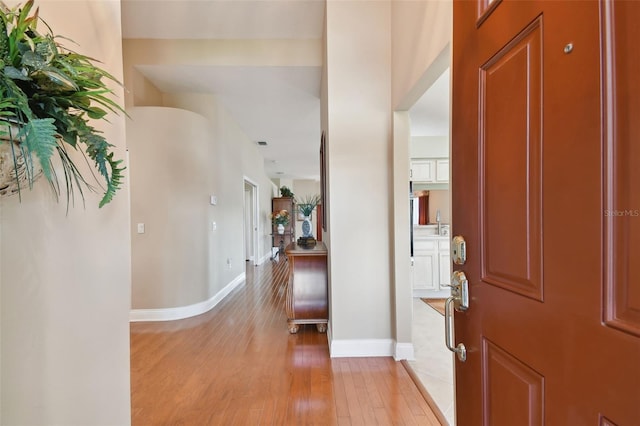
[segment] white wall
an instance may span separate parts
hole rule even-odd
[[[449,136],[411,136],[410,153],[411,158],[449,158]]]
[[[295,195],[295,199],[300,199],[304,198],[308,196],[319,195],[320,191],[320,183],[318,180],[300,179],[296,179],[298,180],[293,180],[291,188]]]
[[[136,319],[150,318],[144,310],[181,308],[201,304],[187,311],[190,315],[198,314],[213,306],[209,301],[217,300],[243,278],[246,267],[243,232],[244,177],[259,185],[258,261],[268,258],[270,251],[270,214],[272,185],[264,171],[264,162],[256,147],[212,96],[191,94],[175,95],[164,94],[163,103],[174,107],[131,107],[132,122],[127,126],[132,174],[132,230],[133,306]],[[136,226],[138,222],[147,224],[146,234],[137,234]],[[211,195],[216,195],[217,203],[214,207],[209,202]],[[169,312],[164,318],[185,317]],[[215,232],[211,227],[212,222],[217,223]]]
[[[244,176],[257,184],[259,189],[259,239],[258,248],[263,260],[269,255],[271,244],[271,224],[270,215],[273,184],[264,171],[264,160],[256,144],[245,134],[231,115],[211,95],[187,94],[164,95],[164,105],[193,111],[205,117],[213,124],[214,132],[209,142],[213,144],[214,161],[211,165],[214,172],[214,192],[227,201],[217,211],[217,218],[223,220],[226,225],[222,230],[229,233],[220,235],[221,250],[232,256],[232,268],[239,264],[236,260],[244,259],[242,240],[244,185]],[[244,270],[244,263],[240,268]]]
[[[409,251],[400,246],[400,242],[409,240],[410,222],[408,216],[408,172],[409,142],[407,117],[400,116],[391,124],[392,111],[407,111],[448,65],[448,52],[451,35],[451,1],[414,1],[393,0],[372,2],[344,1],[326,3],[325,66],[323,73],[322,127],[327,132],[328,148],[328,205],[331,321],[329,329],[332,353],[357,354],[357,341],[367,354],[389,354],[392,344],[407,345],[406,355],[410,356],[411,323],[407,312],[411,311],[409,272]],[[376,213],[353,217],[358,210]],[[362,190],[361,182],[367,182],[367,191]],[[395,353],[401,358],[400,350],[396,347]]]
[[[393,81],[392,86],[394,108],[398,110],[408,110],[435,81],[450,64],[450,48],[452,29],[452,0],[392,0]]]
[[[357,355],[365,351],[369,355],[389,355],[392,342],[391,317],[391,243],[390,236],[391,174],[391,42],[390,38],[391,10],[389,2],[329,1],[326,7],[326,99],[326,118],[323,124],[327,130],[330,206],[329,224],[330,232],[329,246],[331,279],[330,294],[331,303],[330,316],[331,350],[332,356]],[[363,190],[364,181],[368,190]]]
[[[130,423],[129,349],[130,258],[128,182],[110,204],[98,210],[99,194],[86,194],[86,208],[79,202],[66,214],[65,200],[55,203],[46,182],[40,181],[33,192],[23,194],[21,204],[16,197],[1,200],[0,276],[1,396],[0,424],[12,425],[125,425]],[[55,30],[79,43],[72,48],[101,60],[109,72],[122,80],[122,61],[119,1],[52,1],[40,0],[40,14]],[[98,123],[108,141],[115,145],[116,157],[125,159],[125,142],[124,117],[110,116],[110,123]],[[123,98],[123,90],[116,88],[119,98]]]
[[[158,106],[162,94],[131,65],[152,67],[157,64],[169,64],[176,65],[185,64],[192,65],[197,64],[227,66],[320,66],[320,54],[322,47],[319,40],[295,40],[291,39],[251,40],[213,40],[127,39],[123,41],[125,58],[125,79],[129,90],[126,94],[126,104],[140,106]]]
[[[209,123],[205,118],[189,111],[172,108],[154,107],[135,107],[128,110],[131,120],[127,127],[127,137],[129,149],[131,176],[132,309],[167,308],[190,305],[207,299],[211,296],[210,291],[221,288],[217,277],[209,267],[210,259],[216,257],[214,241],[215,236],[210,227],[210,223],[218,206],[210,205],[209,194],[213,193],[213,171],[209,143]],[[142,235],[136,231],[139,223],[145,224],[145,231]],[[223,205],[225,200],[219,200],[219,205]]]
[[[450,190],[429,190],[429,217],[432,223],[436,223],[436,218],[437,210],[440,210],[441,218],[441,223],[445,224],[449,224],[451,219],[450,208]]]

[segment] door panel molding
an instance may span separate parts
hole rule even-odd
[[[477,27],[480,27],[484,21],[488,19],[489,17],[502,1],[503,0],[478,0],[478,14]]]
[[[602,414],[600,417],[599,425],[602,426],[617,426],[616,424],[604,416]]]
[[[604,165],[605,183],[603,225],[605,236],[604,264],[605,268],[604,291],[604,320],[607,325],[640,337],[640,290],[637,285],[640,280],[640,264],[632,261],[635,254],[640,252],[640,194],[632,190],[634,182],[640,182],[640,170],[637,166],[640,155],[640,128],[631,124],[640,114],[640,101],[637,96],[640,87],[636,78],[640,70],[640,60],[637,55],[629,55],[623,53],[636,48],[633,44],[640,36],[637,23],[626,20],[625,4],[602,1],[602,56],[604,60],[603,72],[604,112]]]
[[[483,355],[482,371],[484,391],[483,403],[484,407],[484,425],[542,425],[544,421],[544,402],[545,398],[544,377],[529,366],[485,337],[483,337],[482,349]]]
[[[542,121],[542,17],[538,17],[480,68],[480,96],[479,100],[480,128],[480,195],[482,258],[482,281],[543,302],[542,263]],[[516,134],[517,138],[505,136]],[[514,257],[521,261],[514,262]]]

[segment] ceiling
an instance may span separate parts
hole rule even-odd
[[[447,68],[412,107],[409,111],[411,122],[411,136],[449,136],[450,86],[450,69]]]
[[[268,145],[259,149],[265,159],[265,171],[269,177],[279,179],[319,179],[320,101],[321,68],[313,66],[225,66],[201,63],[192,65],[136,65],[137,69],[159,89],[165,93],[182,92],[211,93],[219,100],[253,142],[266,141]],[[269,39],[321,40],[324,24],[324,0],[122,0],[122,30],[124,39],[217,39],[236,40]],[[411,110],[412,132],[423,133],[448,131],[448,74],[445,91],[441,77],[431,88],[437,92],[424,96]],[[442,122],[443,110],[446,116]]]

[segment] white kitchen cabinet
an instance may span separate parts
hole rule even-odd
[[[437,159],[435,167],[436,172],[435,177],[435,181],[438,183],[449,183],[449,159]]]
[[[419,254],[414,257],[414,263],[413,267],[414,271],[414,289],[435,291],[437,284],[434,278],[434,273],[436,270],[436,256],[433,254]]]
[[[439,265],[439,290],[443,288],[446,285],[450,285],[450,254],[447,248],[447,251],[440,251],[438,255]]]
[[[428,235],[417,226],[414,230],[414,253],[412,267],[412,281],[413,297],[426,297],[437,298],[449,296],[450,289],[446,286],[450,284],[450,275],[451,271],[450,260],[450,242],[448,236]]]
[[[436,164],[435,160],[431,159],[422,159],[418,160],[411,160],[410,180],[416,182],[435,182],[436,176]]]
[[[431,242],[423,242],[414,246],[413,269],[413,288],[418,290],[435,291],[439,289],[438,280],[439,282],[438,273],[438,255],[436,245]]]
[[[427,183],[449,183],[449,159],[412,159],[411,161],[410,180],[414,182]]]

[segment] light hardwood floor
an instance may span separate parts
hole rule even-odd
[[[317,333],[315,326],[302,326],[298,334],[290,335],[287,330],[284,302],[287,269],[285,260],[278,262],[269,262],[257,267],[247,266],[247,282],[235,290],[210,312],[190,319],[157,323],[131,323],[131,338],[132,425],[136,426],[149,425],[428,425],[440,425],[402,365],[391,358],[352,358],[330,359],[326,334]]]

